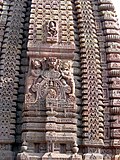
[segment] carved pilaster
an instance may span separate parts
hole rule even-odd
[[[18,77],[17,79],[18,74],[19,66],[18,68],[19,63],[18,59],[19,57],[21,46],[21,39],[20,41],[22,30],[21,31],[22,25],[22,23],[24,15],[23,10],[24,10],[25,2],[24,0],[22,1],[17,0],[13,1],[4,1],[3,6],[3,8],[0,19],[3,28],[1,29],[2,33],[1,38],[3,38],[2,40],[1,61],[1,66],[2,70],[0,70],[0,83],[1,81],[0,88],[0,145],[4,147],[0,147],[0,159],[8,159],[13,160],[14,154],[13,156],[12,149],[12,145],[15,141],[15,128],[16,108],[16,104],[17,96],[16,98],[17,89],[16,85],[17,87]]]
[[[76,2],[77,12],[78,22],[79,32],[80,42],[81,62],[81,68],[82,76],[81,74],[82,82],[82,103],[83,107],[82,112],[83,138],[83,144],[87,146],[102,146],[103,144],[103,105],[102,101],[103,99],[102,94],[101,77],[100,56],[98,48],[97,34],[96,34],[94,17],[93,16],[92,5],[90,1],[81,0],[77,0]]]
[[[120,80],[120,72],[119,74],[120,66],[120,54],[119,56],[120,48],[119,50],[120,43],[120,39],[119,28],[117,24],[116,13],[114,12],[114,8],[111,2],[110,1],[106,1],[106,2],[100,0],[99,3],[99,8],[101,12],[101,15],[103,27],[105,38],[106,44],[105,42],[106,47],[107,59],[108,71],[109,85],[109,89],[110,101],[109,105],[111,109],[110,111],[111,113],[111,145],[116,147],[120,146],[119,135],[119,129],[120,131],[119,124],[118,120],[119,118],[119,107],[120,105],[119,100],[120,96],[119,92],[120,88],[119,84]]]
[[[100,56],[98,44],[97,35],[95,28],[95,23],[93,15],[92,6],[93,8],[91,1],[79,0],[77,0],[76,3],[79,32],[80,42],[81,61],[81,65],[82,93],[82,116],[83,136],[83,145],[86,146],[85,153],[89,153],[90,154],[85,154],[85,159],[89,159],[93,158],[93,156],[97,159],[103,159],[103,157],[100,153],[100,149],[103,145],[103,115],[103,103],[102,82],[101,73],[100,60]],[[90,153],[89,150],[93,150]],[[94,153],[98,153],[96,154],[94,156]]]
[[[102,79],[101,83],[103,91],[103,97],[104,113],[104,117],[100,117],[103,118],[104,118],[104,145],[109,147],[110,145],[110,111],[109,100],[108,79],[107,69],[108,69],[106,56],[105,43],[105,37],[104,32],[102,28],[103,27],[102,24],[103,26],[101,19],[101,14],[99,12],[99,6],[98,1],[94,0],[92,1],[91,2],[93,6],[93,9],[95,18],[95,22],[97,35],[99,47],[100,57],[101,68],[102,74]],[[111,6],[112,8],[112,5]]]

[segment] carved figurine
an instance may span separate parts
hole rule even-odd
[[[25,95],[25,102],[27,103],[29,102],[34,103],[36,99],[36,92],[38,85],[37,86],[36,82],[40,82],[42,81],[42,77],[41,76],[43,71],[42,68],[43,66],[41,65],[43,65],[41,61],[37,59],[32,59],[31,62],[31,69],[30,76],[29,76],[27,81],[28,85],[26,92],[27,91],[26,97]]]
[[[36,76],[34,77],[39,76],[40,73],[42,68],[42,64],[41,64],[40,60],[34,59],[36,60],[32,60],[31,65],[32,70],[31,71],[32,76]]]
[[[41,82],[42,81],[42,77],[41,76],[43,72],[42,67],[42,62],[41,61],[36,59],[37,60],[33,60],[32,63],[32,68],[31,72],[32,76],[36,77],[34,80],[32,85],[31,86],[31,91],[36,92],[37,84]]]
[[[55,57],[49,57],[47,60],[48,69],[51,69],[58,70],[59,62],[59,60]]]
[[[61,80],[64,85],[69,85],[71,88],[70,94],[74,95],[75,93],[75,87],[73,77],[70,70],[71,69],[70,64],[70,62],[64,62],[62,66],[61,75],[62,73],[62,80]]]
[[[51,21],[49,22],[47,28],[48,26],[48,36],[51,37],[56,37],[57,35],[57,31],[56,26],[57,28],[56,23],[55,21]]]

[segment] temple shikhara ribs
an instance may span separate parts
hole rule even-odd
[[[1,0],[0,3],[0,90],[0,160],[120,160],[120,31],[114,6],[110,0]]]

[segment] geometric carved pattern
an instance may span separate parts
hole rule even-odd
[[[1,0],[0,3],[0,49],[1,51],[1,47],[3,40],[4,33],[6,21],[7,20],[9,4],[5,2],[2,1],[4,0]]]
[[[81,56],[81,60],[82,66],[81,64],[82,72],[82,83],[83,83],[82,87],[84,90],[82,95],[83,111],[83,122],[84,130],[83,128],[84,134],[84,143],[87,145],[92,144],[96,145],[98,144],[102,144],[103,135],[103,124],[102,124],[102,126],[100,122],[103,115],[102,113],[103,109],[102,108],[102,104],[101,79],[100,64],[99,57],[98,44],[96,36],[96,31],[94,30],[95,26],[95,24],[94,20],[90,1],[76,1],[76,5],[78,14],[79,32],[80,42]],[[102,119],[102,123],[103,123],[103,120]]]
[[[104,34],[102,29],[103,25],[103,23],[101,23],[101,14],[99,19],[98,17],[99,11],[100,10],[98,10],[100,6],[99,3],[100,2],[95,1],[91,4],[93,4],[94,11],[93,11],[95,14],[95,21],[97,34],[99,46],[100,57],[102,72],[102,82],[103,98],[104,114],[104,143],[105,145],[109,145],[110,143],[110,111],[108,99],[109,99],[108,82],[107,69],[107,64],[106,66],[107,62],[106,58],[105,41]],[[107,25],[106,22],[105,25]],[[96,7],[97,6],[99,7]]]
[[[3,10],[1,14],[0,24],[1,22],[2,24],[2,30],[1,28],[2,36],[2,42],[1,60],[1,64],[2,70],[0,74],[1,75],[0,94],[0,143],[4,143],[7,145],[1,145],[0,152],[0,159],[8,159],[12,160],[13,156],[11,150],[11,144],[16,141],[15,140],[15,119],[16,115],[15,110],[16,112],[15,106],[15,102],[17,98],[15,95],[16,95],[16,88],[15,90],[16,85],[19,67],[16,65],[19,65],[18,58],[20,53],[21,43],[21,39],[20,41],[22,30],[21,31],[22,25],[22,23],[24,15],[23,10],[25,4],[25,0],[14,0],[14,1],[11,5],[11,1],[4,1],[3,6]],[[9,26],[9,31],[8,29]]]
[[[2,113],[0,114],[1,130],[1,140],[3,139],[7,139],[11,141],[13,141],[14,140],[12,136],[14,133],[15,126],[13,127],[15,115],[15,113],[11,113],[15,111],[15,108],[11,107],[13,106],[13,100],[15,100],[14,93],[14,83],[16,76],[17,72],[16,71],[16,66],[17,60],[16,58],[19,53],[19,40],[20,36],[19,29],[21,29],[22,25],[21,22],[23,17],[21,7],[22,9],[24,5],[24,1],[17,1],[15,2],[14,3],[14,8],[13,13],[11,17],[11,23],[7,37],[7,42],[5,46],[5,54],[3,62],[3,72],[1,80],[2,80],[1,87],[0,104]],[[20,3],[19,9],[18,7],[18,3]],[[17,9],[17,13],[16,11]],[[19,22],[18,20],[19,18]]]
[[[119,44],[120,46],[119,42],[120,36],[118,32],[119,27],[116,24],[117,19],[115,18],[116,16],[115,11],[114,13],[114,8],[111,4],[110,2],[105,3],[104,1],[100,1],[100,5],[99,7],[101,12],[103,16],[103,27],[106,43],[107,62],[108,66],[108,70],[109,86],[109,94],[110,100],[109,104],[111,108],[110,110],[111,116],[112,117],[110,117],[112,121],[111,124],[111,133],[110,137],[115,140],[111,140],[111,145],[116,146],[120,146],[119,135],[119,124],[118,120],[115,120],[117,116],[117,119],[119,119],[119,112],[120,114],[119,108],[120,104],[118,96],[119,98],[120,96],[120,87],[119,83],[120,75],[119,69],[120,71],[120,57],[119,52],[120,54]],[[107,7],[107,12],[106,10]],[[115,20],[116,19],[116,22]]]
[[[34,46],[39,44],[40,43],[52,43],[54,42],[70,44],[74,40],[73,27],[72,7],[71,1],[69,0],[52,0],[48,1],[44,0],[43,1],[37,0],[33,2],[31,8],[32,6],[31,12],[29,32],[29,39],[28,46],[29,48],[32,44]],[[48,39],[48,33],[47,28],[49,21],[56,23],[56,27],[59,28],[57,35],[57,39],[56,40],[52,39],[51,41],[49,40]],[[51,24],[55,25],[53,23]]]

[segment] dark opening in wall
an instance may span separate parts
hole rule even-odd
[[[66,153],[66,144],[60,144],[60,153]]]

